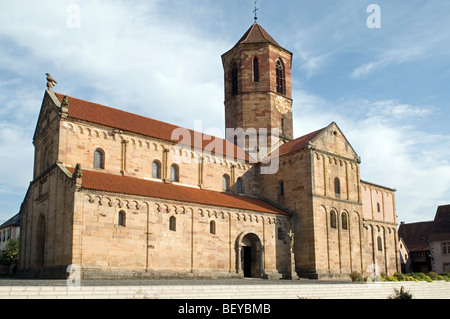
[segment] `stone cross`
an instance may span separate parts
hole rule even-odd
[[[290,248],[291,252],[293,251],[294,243],[294,234],[291,229],[288,234],[289,235],[290,243]]]
[[[255,10],[254,8],[253,12],[255,15],[254,19],[256,24],[257,20],[257,12],[259,8],[257,8],[257,1],[254,2],[255,6]]]

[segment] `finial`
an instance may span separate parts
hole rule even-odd
[[[48,77],[46,78],[47,82],[47,86],[48,90],[51,90],[53,86],[55,86],[57,83],[49,73],[44,74]]]
[[[253,11],[255,16],[254,17],[255,23],[254,21],[255,25],[257,22],[257,18],[258,20],[257,16],[257,12],[259,8],[257,8],[257,1],[254,2],[255,6],[255,9]]]

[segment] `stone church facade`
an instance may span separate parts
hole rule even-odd
[[[69,265],[76,265],[82,279],[109,278],[243,278],[347,278],[350,272],[371,273],[373,269],[390,274],[399,272],[394,189],[362,181],[360,175],[361,160],[336,123],[295,139],[293,135],[291,72],[292,54],[281,46],[256,22],[231,50],[222,55],[225,84],[225,125],[233,134],[222,139],[55,92],[51,83],[45,92],[33,140],[35,150],[34,175],[21,207],[21,243],[18,274],[23,277],[66,278]]]

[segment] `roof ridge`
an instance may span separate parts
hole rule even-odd
[[[168,183],[162,183],[147,179],[130,176],[124,176],[108,172],[99,171],[88,169],[83,169],[83,173],[81,181],[83,189],[87,189],[122,194],[154,198],[184,202],[189,202],[204,205],[210,205],[220,207],[226,207],[234,209],[241,209],[265,213],[278,214],[289,216],[290,214],[282,209],[272,205],[257,197],[243,196],[212,190],[201,189],[187,186]],[[66,168],[73,173],[75,170],[72,166]]]
[[[200,146],[203,151],[207,151],[212,154],[233,158],[236,160],[241,160],[248,162],[252,160],[251,156],[238,146],[224,138],[207,134],[188,128],[155,119],[150,117],[137,114],[102,104],[62,94],[63,93],[54,92],[60,103],[65,95],[69,98],[69,117],[75,118],[85,121],[115,128],[154,138],[175,143],[179,143],[194,149]],[[112,114],[100,115],[95,112],[83,112],[83,108],[80,104],[93,107],[99,107],[110,113],[118,112],[123,116],[119,118],[123,123],[126,117],[126,124],[118,122],[117,116],[111,118]],[[184,136],[177,140],[172,138],[172,134],[174,129],[182,129],[189,133],[191,144],[186,144]],[[74,109],[70,102],[71,99],[77,101],[78,109]],[[221,143],[224,149],[218,150],[215,148],[216,143]],[[196,137],[201,136],[201,145],[196,145]],[[232,149],[233,153],[229,155],[227,144]],[[214,147],[212,149],[206,148],[211,142]]]
[[[133,116],[142,117],[140,118],[148,119],[159,122],[160,123],[170,125],[179,128],[185,128],[174,124],[167,122],[159,120],[146,116],[134,113],[114,107],[99,103],[90,101],[88,100],[75,97],[63,94],[58,92],[54,92],[58,97],[59,99],[61,96],[61,100],[64,96],[66,96],[71,99],[75,99],[84,102],[107,108],[112,110],[121,112],[129,114]],[[186,128],[188,130],[192,130],[187,128]]]

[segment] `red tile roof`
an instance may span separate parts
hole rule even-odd
[[[196,132],[192,130],[179,127],[175,125],[156,120],[99,104],[72,97],[69,97],[69,117],[114,128],[158,139],[175,143],[179,143],[189,147],[193,146],[201,145],[202,149],[209,151],[213,154],[225,156],[249,162],[251,159],[245,151],[227,140]],[[171,137],[175,129],[183,129],[184,132],[188,132],[191,139],[186,142],[183,135]],[[61,103],[65,95],[54,92]],[[220,149],[209,149],[214,145],[218,145]],[[195,139],[200,140],[195,144]]]
[[[84,169],[82,176],[82,188],[113,193],[139,196],[200,204],[207,205],[232,208],[280,215],[291,216],[286,212],[281,210],[260,199],[246,196],[235,195],[221,192],[206,190],[159,182],[95,171],[87,170]],[[67,168],[72,174],[75,168]]]
[[[433,224],[434,225],[432,234],[430,236],[430,240],[446,240],[450,239],[450,205],[442,205],[438,206]]]
[[[276,156],[281,156],[295,152],[304,149],[308,142],[311,141],[321,133],[325,128],[322,128],[322,129],[315,131],[288,142],[282,145],[278,148],[278,154],[273,152],[265,157],[261,162],[265,162]]]
[[[433,228],[433,222],[419,222],[415,223],[401,224],[398,231],[398,236],[403,239],[407,247],[410,252],[415,251],[425,251],[430,250],[429,243],[429,238]]]
[[[296,139],[288,142],[280,146],[279,151],[279,156],[280,156],[294,152],[298,151],[302,149],[306,146],[307,142],[311,141],[317,136],[325,129],[323,127],[322,129],[312,132]]]
[[[264,29],[263,27],[256,23],[251,26],[238,42],[237,44],[244,43],[257,43],[266,42],[271,43],[279,47],[281,47]]]
[[[398,236],[404,240],[406,245],[410,251],[421,251],[430,250],[429,241],[442,240],[446,240],[450,239],[450,205],[441,205],[443,206],[438,206],[434,221],[401,224],[398,231]]]

